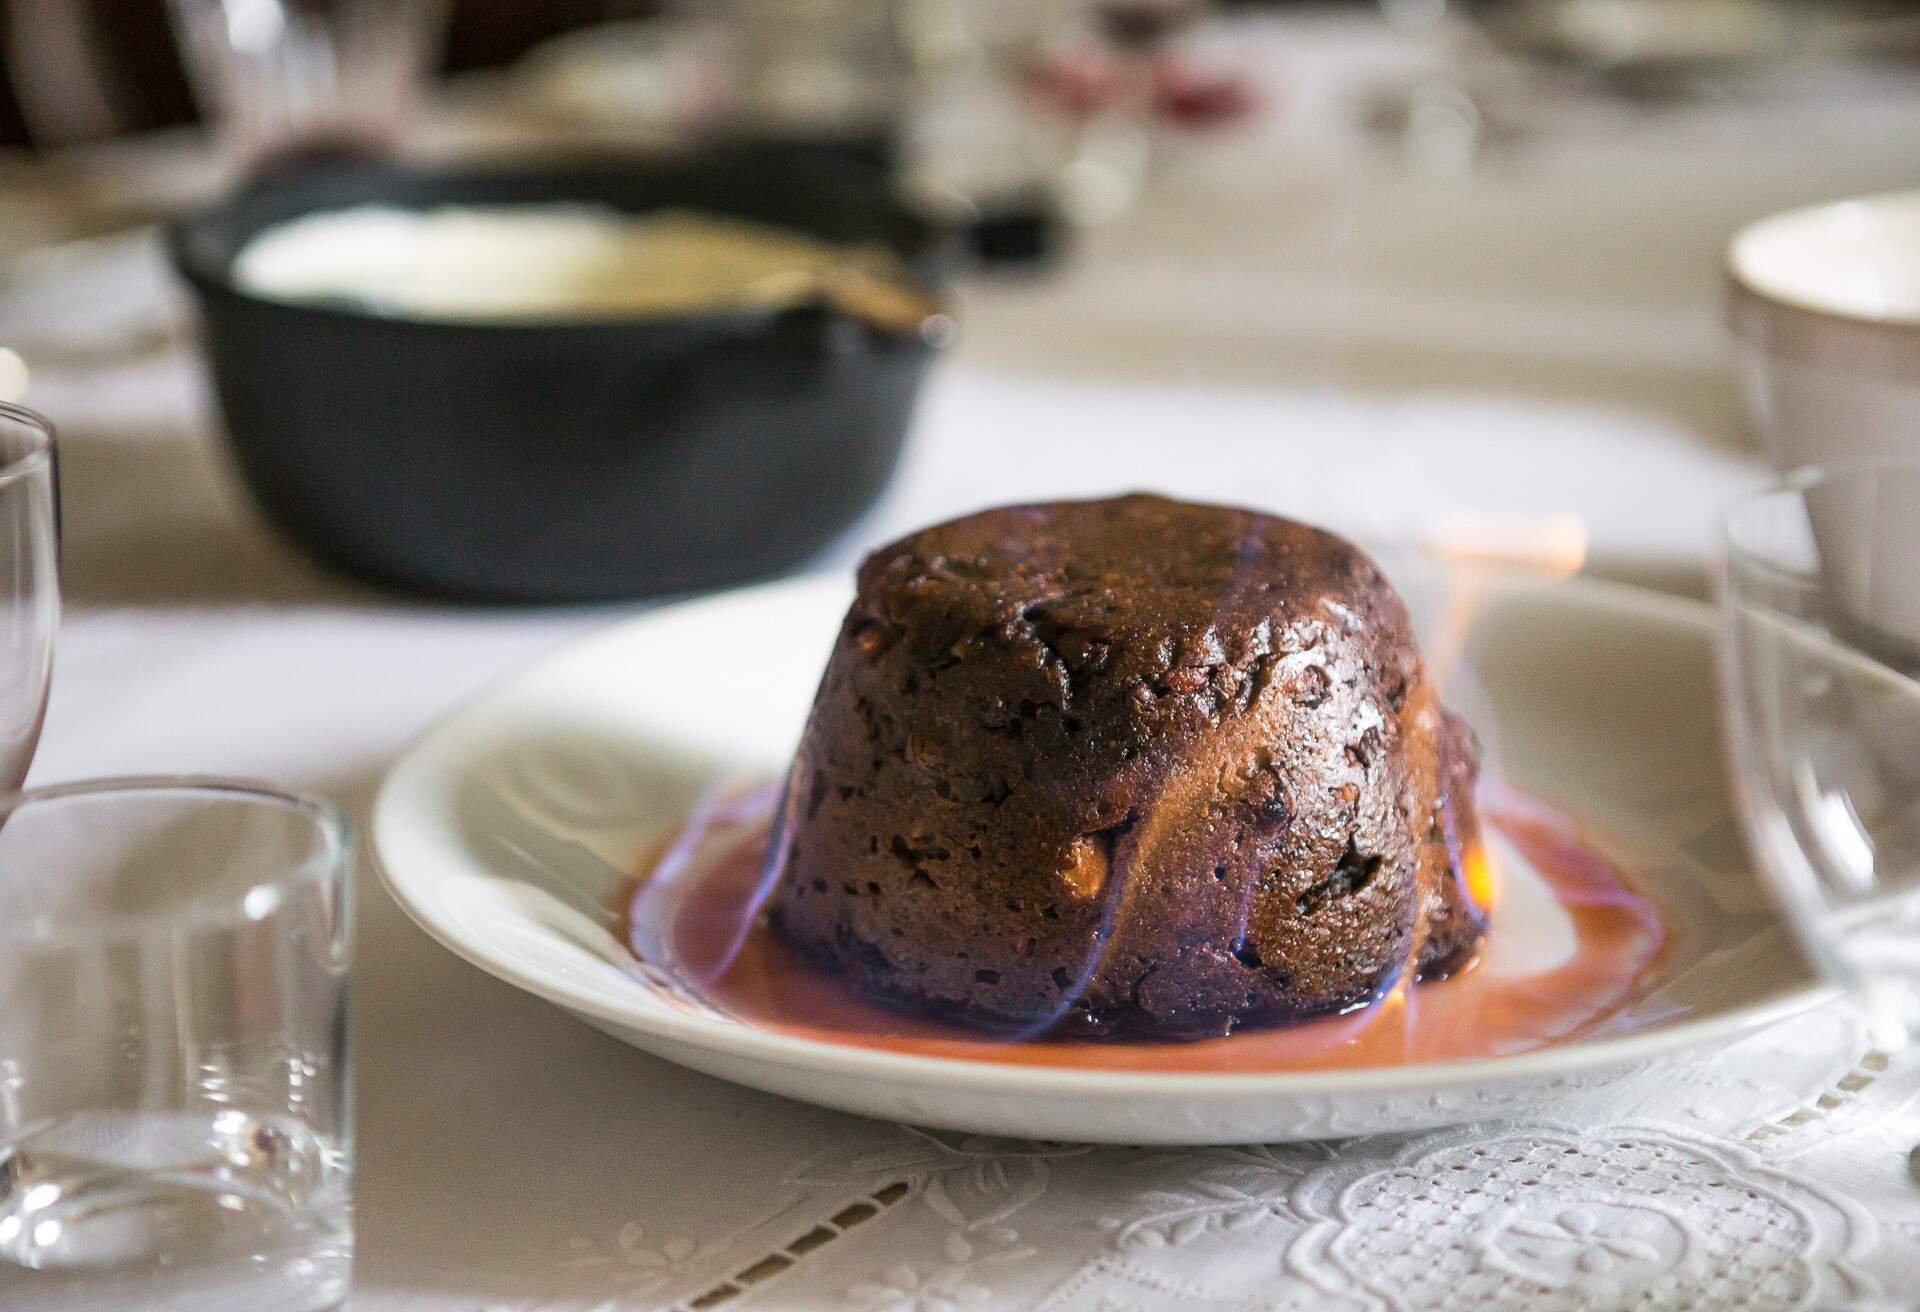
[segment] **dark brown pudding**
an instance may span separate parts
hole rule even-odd
[[[1478,755],[1471,731],[1435,699],[1399,598],[1369,558],[1341,538],[1274,515],[1139,496],[994,509],[919,532],[868,557],[790,775],[776,846],[775,925],[793,944],[875,995],[917,1010],[985,1026],[1197,1035],[1336,1012],[1375,1000],[1405,975],[1441,976],[1469,958],[1485,924],[1456,859],[1478,840],[1471,795]]]

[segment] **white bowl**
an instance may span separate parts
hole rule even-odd
[[[658,611],[576,645],[510,681],[434,730],[397,764],[379,797],[370,834],[377,865],[394,896],[427,931],[463,958],[638,1047],[724,1079],[856,1113],[979,1133],[1138,1144],[1273,1141],[1410,1129],[1529,1110],[1625,1075],[1671,1053],[1722,1043],[1829,995],[1807,972],[1746,866],[1719,759],[1711,663],[1711,611],[1697,605],[1620,587],[1398,573],[1431,649],[1458,636],[1483,687],[1475,714],[1511,784],[1577,817],[1679,920],[1655,985],[1627,1009],[1632,1018],[1579,1041],[1502,1058],[1336,1072],[1155,1074],[1017,1066],[889,1053],[774,1033],[718,1012],[628,955],[619,907],[634,867],[719,780],[778,773],[794,745],[848,594],[838,581],[785,583]]]

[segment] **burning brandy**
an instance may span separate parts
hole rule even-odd
[[[1293,1025],[1183,1042],[1088,1040],[1054,1032],[1018,1039],[915,1016],[862,997],[840,978],[809,963],[767,925],[761,911],[769,799],[716,808],[681,835],[640,884],[630,937],[639,955],[679,976],[717,1008],[753,1025],[798,1037],[902,1053],[1001,1063],[1064,1068],[1199,1073],[1346,1069],[1503,1056],[1547,1046],[1591,1031],[1641,991],[1668,940],[1657,906],[1630,886],[1567,819],[1533,803],[1510,797],[1487,808],[1488,827],[1499,848],[1475,846],[1464,863],[1470,890],[1481,905],[1491,905],[1506,875],[1501,919],[1477,962],[1447,979],[1393,989],[1370,1007]],[[668,879],[676,895],[660,896]]]

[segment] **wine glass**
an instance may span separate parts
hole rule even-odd
[[[1920,461],[1803,471],[1730,507],[1723,522],[1721,679],[1732,773],[1740,808],[1756,858],[1811,959],[1864,1004],[1876,1043],[1896,1048],[1920,1032]]]
[[[56,486],[53,428],[44,417],[22,407],[0,401],[0,791],[12,792],[22,784],[40,734],[50,681],[53,644],[59,616]]]

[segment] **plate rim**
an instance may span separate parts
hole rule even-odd
[[[495,978],[578,1016],[609,1024],[623,1031],[725,1057],[845,1077],[868,1077],[968,1091],[995,1089],[1113,1098],[1143,1096],[1322,1096],[1335,1093],[1377,1094],[1514,1083],[1638,1065],[1671,1053],[1726,1043],[1832,1001],[1841,990],[1821,979],[1714,1014],[1630,1034],[1560,1043],[1517,1054],[1401,1065],[1296,1071],[1206,1071],[1146,1072],[1063,1066],[1026,1066],[959,1057],[892,1052],[663,1010],[642,1012],[603,1003],[551,976],[527,969],[427,909],[409,890],[409,877],[395,875],[389,856],[408,789],[433,768],[475,718],[517,690],[600,646],[618,646],[630,631],[689,608],[722,603],[741,607],[768,595],[851,590],[833,575],[815,573],[669,603],[564,643],[499,678],[443,715],[401,749],[382,780],[368,823],[367,859],[379,882],[413,923],[455,956]],[[1584,575],[1551,581],[1507,570],[1505,588],[1530,578],[1557,593],[1572,593],[1604,610],[1632,614],[1711,637],[1718,625],[1714,609],[1705,602]]]

